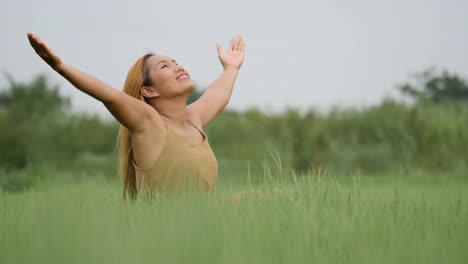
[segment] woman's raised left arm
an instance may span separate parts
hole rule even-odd
[[[225,52],[219,43],[217,45],[217,54],[224,69],[219,78],[218,78],[210,84],[202,96],[196,101],[188,106],[188,110],[191,116],[198,118],[202,126],[204,127],[215,118],[218,113],[222,111],[229,102],[237,76],[244,59],[245,51],[245,46],[244,39],[239,35],[234,39],[232,39],[228,48]]]

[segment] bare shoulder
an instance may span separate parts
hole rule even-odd
[[[154,113],[149,118],[144,121],[145,125],[142,125],[142,129],[135,131],[131,132],[133,138],[138,138],[145,139],[140,143],[147,145],[158,145],[164,143],[166,137],[167,131],[165,122],[158,113]]]
[[[146,133],[149,131],[154,131],[165,130],[165,123],[163,119],[157,111],[151,106],[140,101],[138,105],[140,109],[139,113],[135,113],[140,116],[135,118],[138,122],[138,124],[134,125],[134,130],[127,127],[130,131],[131,134],[139,134]]]

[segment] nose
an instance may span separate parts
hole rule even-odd
[[[178,72],[182,70],[183,72],[184,70],[184,68],[180,65],[176,65],[176,69],[175,67],[176,71],[177,72]]]

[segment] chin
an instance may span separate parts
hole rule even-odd
[[[185,81],[182,83],[178,83],[177,86],[172,89],[171,88],[173,96],[187,95],[189,96],[195,89],[194,83],[190,80],[191,81]]]
[[[195,89],[194,85],[192,81],[190,81],[184,88],[186,89],[183,89],[191,94]]]

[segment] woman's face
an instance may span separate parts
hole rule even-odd
[[[194,85],[190,78],[190,74],[173,59],[169,57],[160,55],[154,55],[147,59],[147,72],[152,83],[160,97],[167,98],[175,97],[186,93],[190,95],[194,89]]]

